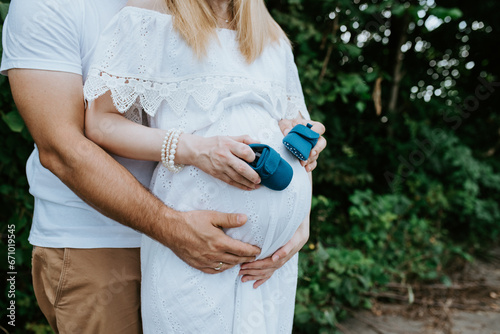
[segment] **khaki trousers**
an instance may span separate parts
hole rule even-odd
[[[39,305],[50,325],[56,333],[67,334],[98,334],[102,333],[109,334],[117,333],[124,334],[133,334],[142,333],[142,327],[140,315],[140,255],[139,248],[107,248],[89,249],[55,248],[35,247],[33,251],[32,266],[33,284],[36,297]]]

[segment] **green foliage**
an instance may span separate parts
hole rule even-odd
[[[7,229],[9,225],[15,225],[16,250],[15,254],[16,264],[16,328],[21,332],[51,333],[42,327],[47,326],[46,321],[39,309],[35,299],[31,281],[31,256],[32,246],[27,242],[32,218],[33,199],[28,190],[28,185],[25,174],[26,161],[33,148],[33,142],[14,104],[11,96],[7,78],[0,75],[0,135],[2,142],[0,149],[0,178],[2,182],[0,186],[0,208],[0,219],[3,223],[0,227],[2,241],[0,245],[0,253],[5,255],[7,259]],[[8,4],[0,2],[0,13],[3,21],[7,12]],[[0,298],[0,308],[6,310],[8,298]],[[4,273],[8,272],[6,265],[8,261],[3,261],[2,268]],[[2,296],[7,296],[7,290],[2,290]],[[11,327],[7,325],[6,329],[13,332]]]
[[[466,1],[456,1],[449,8],[444,1],[360,1],[344,0],[312,1],[301,0],[289,1],[269,0],[268,5],[291,39],[311,116],[326,125],[328,148],[322,155],[314,177],[315,181],[310,245],[302,254],[296,313],[296,330],[300,333],[335,332],[335,324],[346,316],[346,308],[370,306],[369,291],[382,289],[388,280],[408,284],[418,280],[450,282],[445,269],[457,256],[470,260],[472,253],[499,241],[500,228],[499,158],[500,130],[498,64],[490,49],[499,35],[500,26],[493,13],[498,11],[498,2],[487,1],[479,7]]]
[[[319,241],[313,251],[307,251],[302,254],[299,270],[300,283],[298,288],[296,301],[295,324],[296,330],[301,333],[315,333],[328,328],[334,328],[338,320],[346,315],[345,306],[352,307],[370,307],[369,299],[363,298],[363,294],[373,288],[374,284],[387,282],[387,276],[380,266],[376,266],[373,259],[368,258],[359,250],[352,250],[339,247],[324,247]]]

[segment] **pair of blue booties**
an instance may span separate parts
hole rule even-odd
[[[289,163],[280,156],[279,153],[269,146],[264,144],[250,144],[250,146],[255,153],[255,160],[248,164],[261,176],[261,184],[273,190],[284,190],[291,182],[293,175],[293,170]],[[306,126],[300,124],[295,126],[284,138],[283,142],[285,146],[294,156],[303,161],[307,160],[313,147],[315,146],[319,138],[319,134],[312,130],[312,125],[308,123]]]

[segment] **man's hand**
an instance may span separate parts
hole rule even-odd
[[[194,165],[208,174],[229,184],[244,190],[251,190],[259,188],[260,177],[245,161],[250,162],[254,161],[255,155],[253,151],[247,144],[258,143],[248,136],[244,135],[235,137],[227,136],[202,137],[189,134],[182,134],[180,139],[176,158],[176,162],[184,164]]]
[[[280,268],[298,252],[306,243],[309,237],[309,217],[303,221],[289,242],[279,249],[270,257],[252,262],[243,264],[239,273],[242,277],[242,282],[255,280],[253,287],[257,288],[268,280],[276,270]]]
[[[320,138],[315,146],[312,150],[310,155],[307,161],[301,161],[301,165],[305,167],[307,172],[310,172],[316,168],[317,164],[317,159],[319,155],[325,148],[327,143],[325,138],[322,136],[325,132],[325,128],[323,124],[319,122],[312,121],[308,121],[300,117],[292,120],[284,119],[280,120],[279,125],[282,132],[285,137],[293,127],[299,124],[306,125],[309,123],[313,125],[312,130],[320,134]]]
[[[168,228],[169,241],[167,245],[177,256],[191,266],[209,274],[216,274],[233,267],[238,264],[255,260],[255,258],[260,252],[259,248],[231,238],[224,233],[222,228],[232,228],[242,226],[247,220],[246,216],[241,214],[229,214],[212,211],[191,211],[183,214],[182,218],[174,223],[173,221]],[[217,266],[221,268],[216,271]]]

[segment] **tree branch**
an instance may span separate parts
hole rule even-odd
[[[338,12],[333,21],[332,30],[332,42],[328,47],[327,52],[325,58],[323,62],[322,69],[319,78],[319,82],[322,82],[326,73],[331,56],[334,46],[334,44],[336,40],[337,31],[338,31],[340,27],[339,22],[339,14]]]

